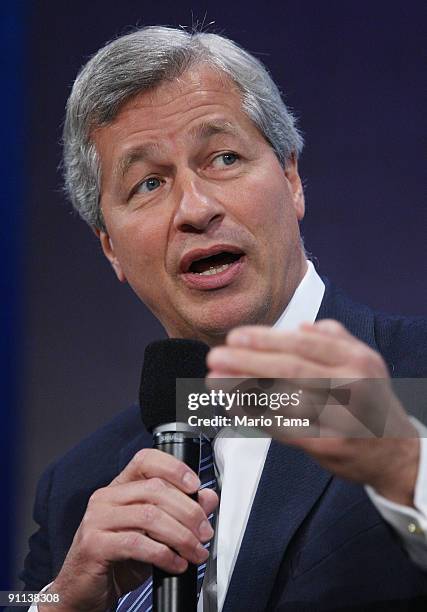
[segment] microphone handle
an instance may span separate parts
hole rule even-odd
[[[197,612],[197,565],[189,563],[187,570],[181,574],[173,575],[153,566],[153,612]],[[165,430],[154,434],[154,448],[172,455],[185,463],[197,474],[200,460],[200,440],[198,435],[193,432],[169,431]],[[197,500],[197,493],[190,496]]]

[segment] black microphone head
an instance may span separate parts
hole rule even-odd
[[[176,378],[203,378],[207,375],[206,357],[210,347],[200,341],[183,339],[168,339],[150,343],[145,350],[139,395],[142,420],[148,431],[152,432],[156,428],[162,424],[176,422]]]

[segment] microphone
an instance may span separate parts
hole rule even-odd
[[[139,398],[143,423],[153,435],[153,447],[173,455],[185,463],[197,474],[200,461],[200,434],[185,423],[177,422],[176,411],[176,378],[204,378],[207,372],[206,359],[209,347],[203,343],[195,340],[169,339],[151,343],[146,347],[142,372]],[[187,570],[183,574],[173,575],[153,566],[153,612],[197,612],[197,565],[189,563]],[[196,493],[193,497],[198,498]]]

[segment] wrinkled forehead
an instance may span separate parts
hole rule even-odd
[[[240,111],[250,119],[244,110],[241,90],[228,74],[221,70],[203,63],[191,66],[181,73],[173,77],[167,77],[151,87],[136,92],[122,103],[113,115],[106,122],[98,122],[95,117],[90,133],[91,140],[99,129],[109,125],[117,123],[126,115],[145,109],[149,111],[156,111],[159,117],[185,111],[186,107],[198,100],[202,104],[210,101],[214,98],[226,106],[232,106]]]
[[[217,92],[236,97],[241,97],[241,90],[228,74],[217,68],[204,63],[191,66],[177,76],[163,80],[156,85],[145,92],[139,92],[146,95],[146,103],[154,105],[159,104],[159,97],[166,104],[173,101],[177,96],[189,93]]]

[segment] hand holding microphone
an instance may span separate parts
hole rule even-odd
[[[143,449],[137,453],[126,467],[109,485],[94,492],[90,499],[84,516],[59,574],[49,590],[61,594],[61,603],[56,610],[71,612],[80,611],[103,612],[114,604],[119,596],[140,586],[149,576],[154,566],[169,574],[178,575],[186,571],[190,563],[196,565],[206,561],[208,554],[202,544],[210,540],[214,533],[207,519],[218,504],[217,495],[210,489],[198,490],[200,483],[197,475],[180,459],[156,449]],[[169,423],[175,419],[175,401],[166,410],[164,400],[156,406],[148,407],[148,427],[155,430],[167,418]],[[169,365],[177,360],[182,365],[188,364],[188,346],[184,351],[175,347],[170,354]],[[199,377],[205,374],[195,370],[183,373],[181,368],[174,374],[173,391],[176,377]],[[147,363],[147,356],[143,379],[158,369],[158,365]],[[156,376],[151,381],[153,390],[159,387],[160,380]],[[161,383],[164,393],[168,386],[162,374]],[[46,609],[39,604],[39,612]],[[173,394],[169,383],[169,395]],[[191,497],[197,494],[197,501]]]

